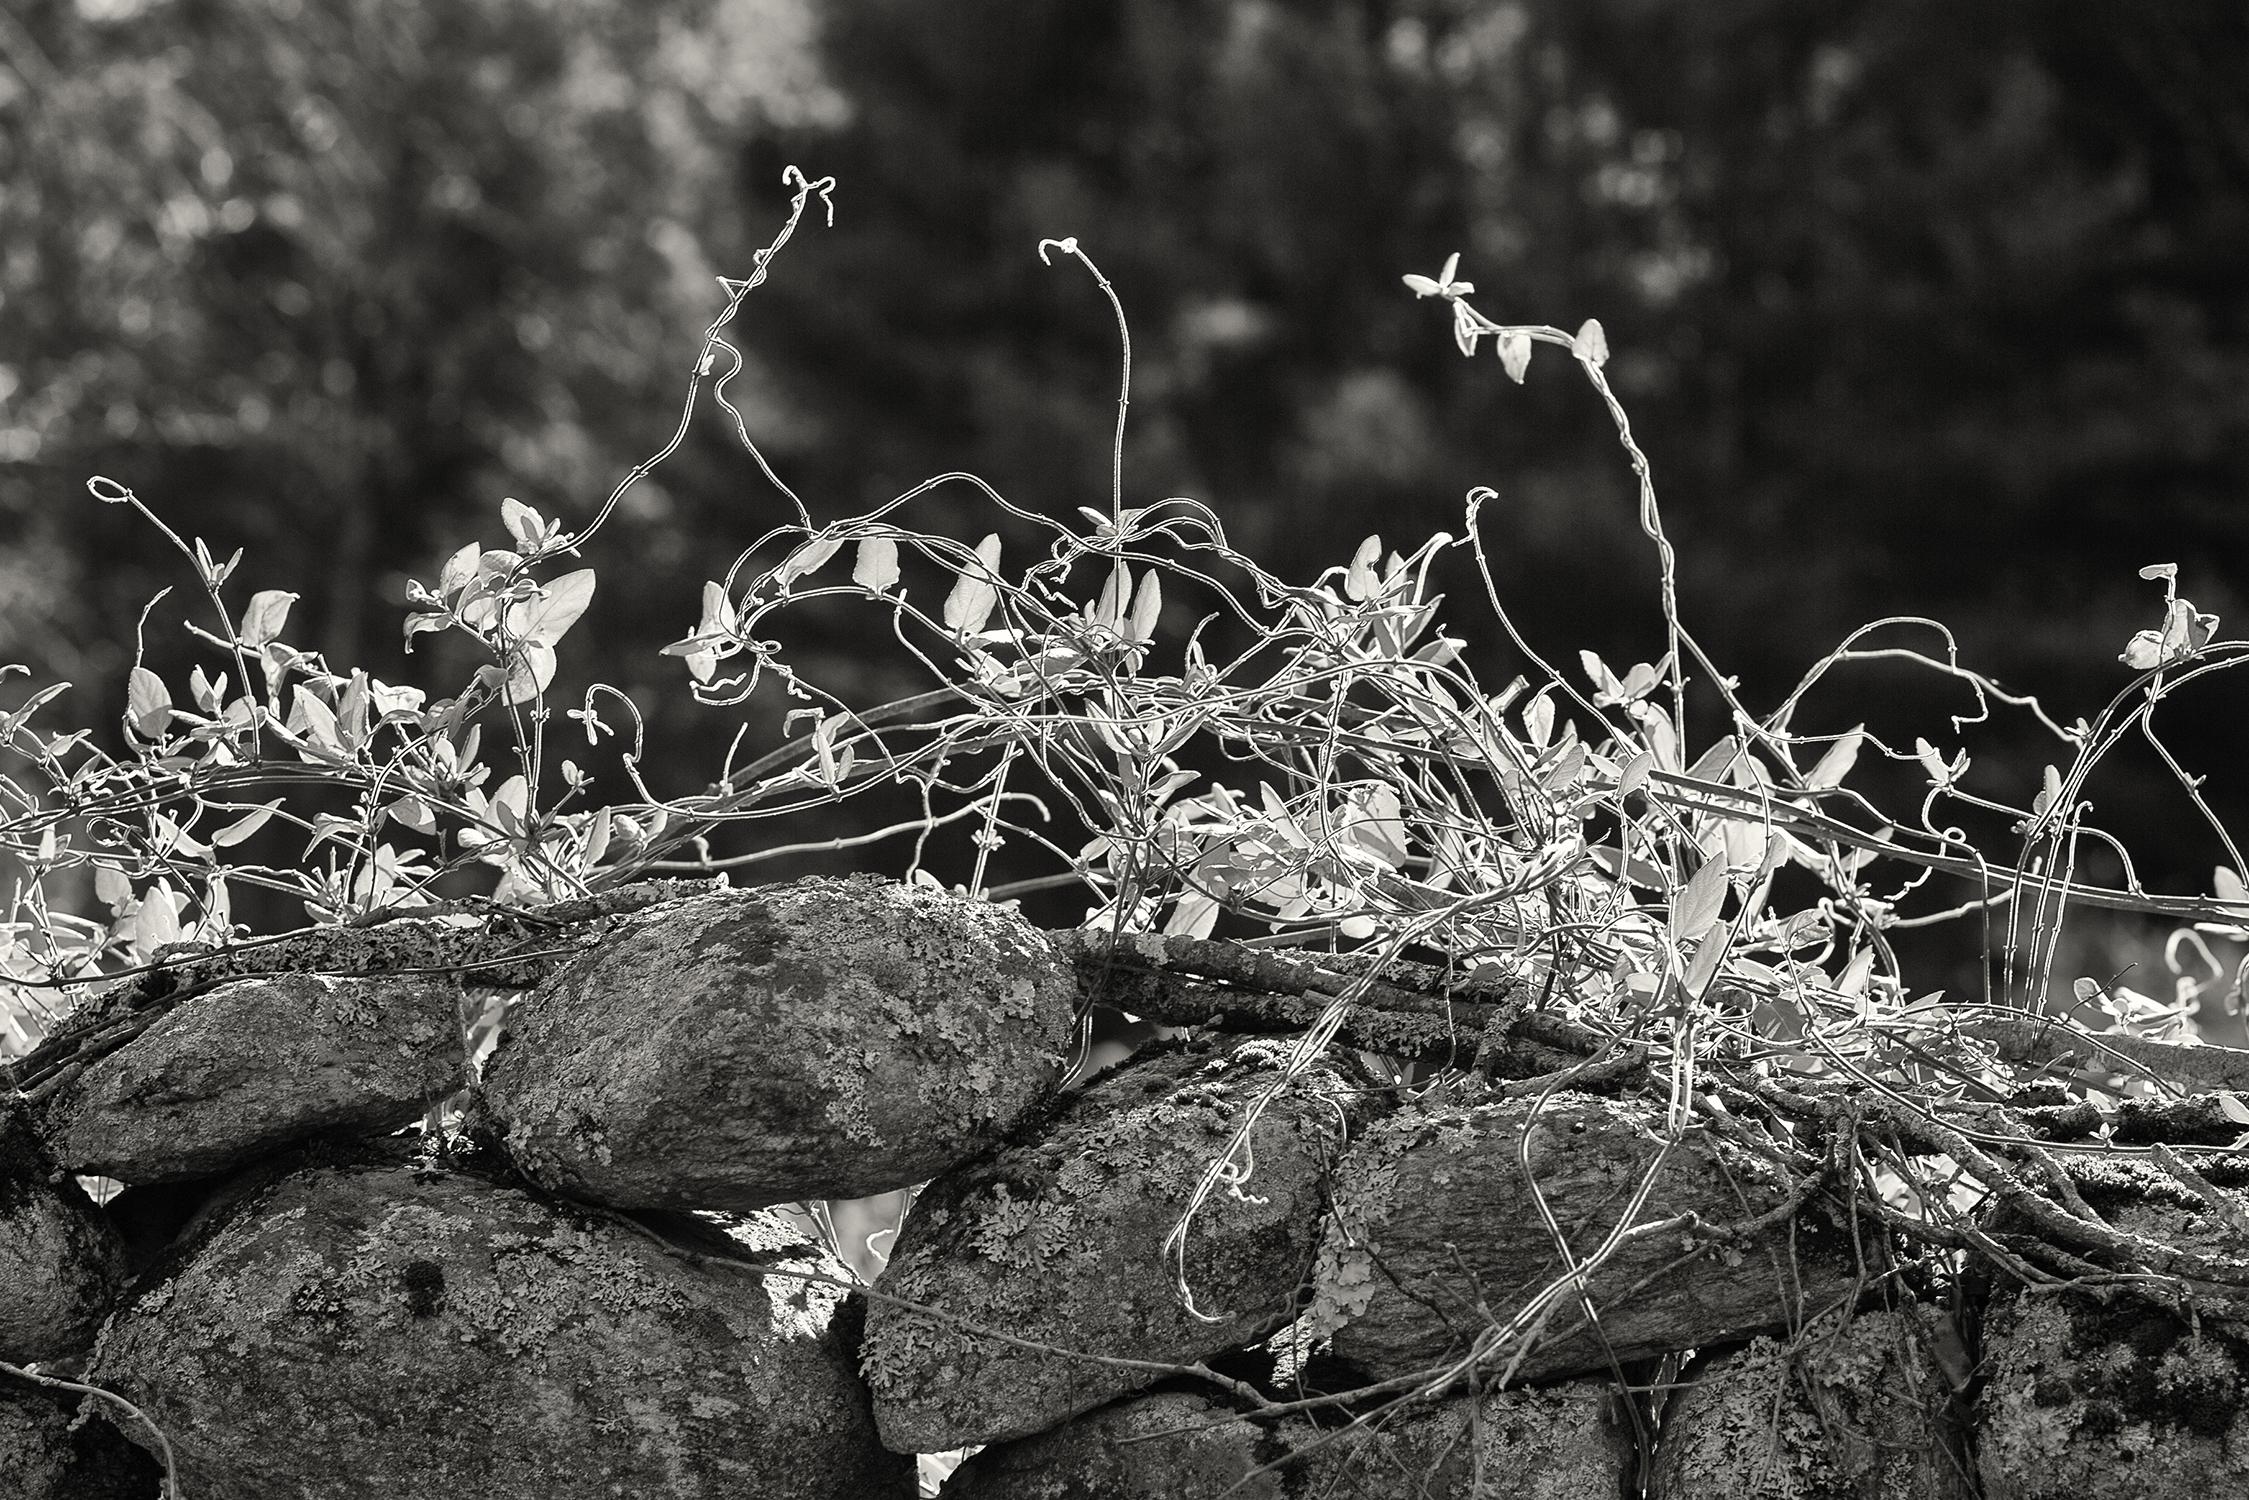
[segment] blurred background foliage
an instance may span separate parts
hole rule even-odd
[[[1083,275],[1041,268],[1038,240],[1075,234],[1118,285],[1136,340],[1126,503],[1187,493],[1213,504],[1242,548],[1307,582],[1371,531],[1402,548],[1459,525],[1464,491],[1484,483],[1504,599],[1549,659],[1649,660],[1661,649],[1652,561],[1605,415],[1565,359],[1536,360],[1519,391],[1492,358],[1461,359],[1441,313],[1399,285],[1456,251],[1492,317],[1572,326],[1598,316],[1681,553],[1683,614],[1763,710],[1854,625],[1888,614],[1943,618],[1969,661],[2074,720],[2129,680],[2115,654],[2161,610],[2138,565],[2177,560],[2181,592],[2240,628],[2249,555],[2249,10],[2234,2],[1654,0],[947,0],[14,0],[0,19],[0,657],[77,683],[75,713],[113,725],[144,600],[174,584],[159,621],[188,611],[192,580],[155,537],[81,487],[97,471],[132,486],[185,534],[250,552],[235,587],[302,590],[291,639],[397,679],[402,592],[517,496],[573,526],[670,430],[702,328],[781,216],[785,163],[839,179],[834,229],[807,228],[735,326],[749,365],[731,389],[767,453],[822,520],[861,509],[946,469],[974,470],[1026,508],[1106,506],[1116,333]],[[561,697],[597,677],[626,688],[651,721],[659,791],[701,788],[736,727],[692,706],[677,662],[653,653],[693,627],[700,584],[786,511],[708,413],[677,462],[638,490],[589,554],[603,588],[566,650]],[[2096,778],[2094,821],[2127,833],[2151,886],[2206,890],[2217,844],[2149,756]],[[1867,666],[1812,701],[1797,726],[1941,736],[1968,696],[1931,675]],[[2241,692],[2224,676],[2163,710],[2172,746],[2235,827],[2249,823]],[[2009,727],[1973,742],[2000,795],[2026,802],[2060,747]],[[798,647],[829,681],[854,669],[858,614]],[[914,519],[973,541],[993,518],[944,493]],[[774,694],[749,743],[769,742],[788,703]],[[1455,627],[1489,615],[1455,589]],[[185,644],[152,631],[154,665]]]

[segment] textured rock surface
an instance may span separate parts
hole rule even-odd
[[[92,1344],[95,1333],[124,1277],[124,1245],[73,1178],[59,1170],[37,1136],[28,1110],[14,1100],[0,1097],[0,1361],[25,1364],[81,1353]]]
[[[1843,1325],[1826,1318],[1800,1338],[1795,1356],[1765,1337],[1705,1368],[1695,1382],[1675,1392],[1665,1415],[1651,1496],[1658,1500],[1960,1500],[1972,1495],[1966,1452],[1951,1409],[1950,1390],[1927,1346],[1941,1330],[1940,1315],[1930,1310],[1866,1313]]]
[[[1048,1432],[983,1449],[954,1472],[943,1485],[944,1500],[1065,1500],[1098,1496],[1105,1500],[1176,1500],[1229,1494],[1241,1500],[1287,1500],[1302,1494],[1302,1465],[1287,1461],[1291,1449],[1317,1436],[1302,1420],[1267,1429],[1242,1419],[1220,1402],[1189,1393],[1163,1393],[1127,1399],[1076,1418]]]
[[[1269,1104],[1250,1135],[1254,1174],[1237,1195],[1221,1184],[1198,1209],[1187,1245],[1186,1277],[1204,1321],[1180,1305],[1163,1241],[1250,1106],[1275,1082],[1280,1047],[1255,1042],[1233,1051],[1198,1049],[1157,1055],[1121,1070],[1076,1096],[1034,1141],[1017,1144],[938,1179],[917,1202],[870,1308],[864,1363],[885,1442],[902,1451],[935,1451],[1032,1433],[1155,1380],[1161,1371],[1117,1367],[1015,1347],[884,1301],[894,1297],[1027,1340],[1111,1357],[1189,1363],[1260,1337],[1290,1315],[1316,1243],[1328,1162],[1337,1151],[1349,1103],[1341,1081],[1325,1068],[1310,1072]]]
[[[92,1379],[143,1407],[175,1446],[187,1495],[239,1500],[458,1495],[500,1500],[656,1495],[688,1500],[904,1495],[906,1461],[880,1451],[844,1333],[830,1323],[840,1293],[795,1278],[674,1255],[632,1226],[557,1208],[469,1173],[378,1162],[280,1173],[189,1234],[143,1281],[103,1334]],[[841,1275],[831,1256],[803,1247],[768,1254],[772,1265]]]
[[[1344,1434],[1322,1433],[1300,1418],[1258,1424],[1236,1415],[1218,1401],[1188,1392],[1134,1397],[1080,1417],[1048,1433],[986,1449],[964,1464],[944,1487],[945,1500],[1192,1500],[1225,1494],[1256,1500],[1349,1500],[1411,1496],[1423,1500],[1578,1500],[1621,1495],[1633,1454],[1632,1430],[1615,1419],[1600,1382],[1578,1382],[1550,1390],[1515,1390],[1456,1400]]]
[[[1566,1270],[1540,1209],[1542,1200],[1566,1231],[1573,1258],[1582,1263],[1624,1222],[1647,1224],[1692,1211],[1712,1225],[1731,1225],[1779,1205],[1790,1186],[1763,1158],[1705,1135],[1692,1135],[1664,1150],[1654,1106],[1564,1092],[1535,1111],[1534,1099],[1415,1104],[1371,1129],[1346,1162],[1320,1252],[1312,1326],[1331,1334],[1334,1356],[1379,1379],[1406,1375],[1461,1357],[1486,1330],[1512,1319]],[[1591,1291],[1610,1350],[1621,1360],[1733,1340],[1800,1320],[1853,1297],[1848,1238],[1801,1219],[1741,1248],[1681,1229],[1632,1239],[1591,1276]],[[1603,1369],[1609,1361],[1574,1294],[1565,1294],[1518,1374],[1532,1380]],[[1657,1181],[1635,1214],[1630,1203],[1651,1167]],[[1520,1161],[1526,1127],[1530,1180]]]
[[[158,1493],[161,1471],[156,1462],[99,1419],[72,1426],[80,1398],[0,1375],[0,1495],[12,1500],[149,1500]]]
[[[800,1199],[861,1197],[920,1182],[992,1143],[1055,1086],[1074,1017],[1075,985],[1039,934],[1008,908],[864,877],[811,880],[672,903],[629,920],[617,934],[519,1002],[485,1074],[486,1109],[519,1166],[536,1181],[573,1196],[625,1206],[746,1209]]]
[[[1986,1313],[1983,1341],[1985,1384],[1978,1406],[1977,1466],[1986,1500],[2074,1500],[2083,1496],[2131,1496],[2145,1500],[2249,1493],[2249,1329],[2205,1319],[2197,1331],[2167,1311],[2124,1296],[2106,1306],[2072,1296],[2004,1297]]]
[[[367,1133],[399,1127],[462,1086],[465,1068],[454,984],[425,978],[337,978],[307,974],[234,981],[184,1001],[119,1050],[97,1060],[49,1101],[45,1129],[58,1157],[73,1170],[141,1183],[179,1180],[226,1171],[318,1133]]]
[[[1634,1430],[1604,1381],[1595,1378],[1536,1390],[1515,1389],[1447,1401],[1383,1425],[1378,1434],[1330,1469],[1337,1483],[1328,1490],[1367,1495],[1428,1495],[1443,1500],[1571,1500],[1622,1495],[1636,1455]]]

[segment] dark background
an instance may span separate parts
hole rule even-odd
[[[1507,322],[1602,323],[1680,555],[1682,613],[1761,712],[1855,624],[1891,614],[1941,617],[1966,660],[2073,721],[2130,681],[2116,654],[2162,607],[2140,565],[2177,561],[2182,594],[2237,623],[2249,558],[2249,10],[2236,3],[1346,0],[947,0],[444,0],[16,0],[0,21],[0,657],[76,683],[73,713],[113,725],[141,605],[170,583],[156,626],[193,611],[193,579],[143,523],[84,494],[91,472],[128,483],[185,534],[249,552],[233,590],[301,589],[290,639],[393,679],[461,673],[466,658],[400,659],[403,587],[472,537],[496,544],[504,494],[577,526],[671,427],[702,328],[782,216],[784,164],[839,178],[835,228],[807,227],[735,327],[750,366],[734,387],[755,435],[819,520],[856,512],[944,469],[972,469],[1031,510],[1106,507],[1117,354],[1109,312],[1079,267],[1042,268],[1039,239],[1075,234],[1118,286],[1136,341],[1126,503],[1196,495],[1274,572],[1306,582],[1375,530],[1403,550],[1459,521],[1471,485],[1498,491],[1486,521],[1508,607],[1552,660],[1590,645],[1621,666],[1661,652],[1652,558],[1608,419],[1570,360],[1545,350],[1519,390],[1399,283],[1458,252],[1482,310]],[[660,791],[700,789],[739,719],[696,709],[662,644],[693,628],[701,582],[788,510],[711,419],[591,548],[602,592],[564,648],[558,702],[597,677],[627,688],[649,718]],[[2127,838],[2151,887],[2203,891],[2223,850],[2174,783],[2135,751],[2095,778],[2093,819]],[[1796,727],[1949,739],[1968,695],[1926,672],[1864,666],[1811,700]],[[2231,827],[2246,827],[2242,692],[2222,675],[2167,703],[2159,723]],[[2016,718],[1971,735],[1982,794],[2023,804],[2063,749]],[[803,663],[835,682],[864,652],[814,623]],[[992,515],[940,496],[917,520],[973,542]],[[1486,609],[1456,591],[1450,617],[1507,680]],[[752,748],[772,742],[785,701],[753,703]],[[157,628],[151,664],[185,671],[179,632]]]

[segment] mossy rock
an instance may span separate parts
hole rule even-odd
[[[937,1451],[1037,1432],[1160,1378],[1162,1365],[1193,1362],[1256,1341],[1294,1315],[1325,1209],[1329,1168],[1363,1099],[1325,1066],[1281,1085],[1286,1045],[1258,1042],[1236,1048],[1202,1045],[1156,1054],[1111,1074],[1077,1095],[1034,1135],[936,1180],[916,1203],[871,1300],[864,1362],[884,1440],[899,1451]],[[1193,1215],[1180,1258],[1164,1243],[1243,1124],[1262,1105],[1237,1164],[1252,1167],[1244,1181],[1216,1181]],[[1086,1355],[1151,1363],[1111,1365]]]
[[[484,1076],[484,1113],[525,1175],[559,1193],[618,1206],[746,1210],[789,1201],[863,1197],[919,1183],[992,1144],[1057,1086],[1075,1017],[1075,982],[1041,936],[1010,909],[943,892],[860,877],[809,880],[670,903],[632,917],[602,947],[570,964],[517,1003]]]
[[[679,1253],[636,1225],[557,1206],[483,1174],[378,1160],[289,1170],[241,1191],[153,1268],[103,1333],[91,1380],[139,1405],[170,1439],[187,1495],[252,1500],[461,1495],[487,1500],[604,1500],[623,1493],[691,1500],[848,1500],[907,1492],[907,1461],[881,1451],[837,1309],[846,1272],[832,1257],[765,1224],[761,1266]]]

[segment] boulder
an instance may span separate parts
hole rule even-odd
[[[1985,1311],[1982,1370],[1986,1377],[1977,1412],[1977,1468],[1985,1500],[2074,1500],[2078,1496],[2128,1495],[2146,1500],[2205,1500],[2209,1496],[2249,1492],[2249,1328],[2209,1318],[2193,1325],[2169,1310],[2124,1293],[2104,1305],[2086,1297],[2009,1292]]]
[[[1645,1102],[1563,1091],[1547,1098],[1474,1096],[1414,1103],[1372,1128],[1345,1164],[1319,1254],[1312,1327],[1332,1337],[1333,1356],[1373,1378],[1388,1379],[1442,1368],[1482,1345],[1491,1369],[1503,1371],[1531,1337],[1514,1377],[1534,1381],[1607,1369],[1611,1363],[1740,1339],[1789,1325],[1856,1297],[1850,1238],[1808,1210],[1743,1244],[1689,1225],[1620,1239],[1589,1280],[1601,1333],[1589,1328],[1579,1294],[1564,1286],[1539,1312],[1530,1305],[1568,1273],[1545,1214],[1554,1214],[1579,1266],[1619,1232],[1693,1213],[1707,1226],[1727,1226],[1783,1204],[1792,1184],[1767,1158],[1729,1140],[1696,1131],[1667,1144],[1660,1110]],[[1651,1172],[1654,1184],[1635,1208],[1633,1200]]]
[[[44,1129],[57,1156],[70,1170],[137,1183],[177,1181],[225,1172],[320,1133],[363,1134],[396,1129],[463,1086],[466,1074],[455,984],[422,976],[357,978],[287,974],[232,981],[177,1004],[124,1046],[94,1061],[48,1100]]]
[[[1953,1409],[1952,1390],[1932,1352],[1938,1340],[1958,1341],[1946,1317],[1931,1308],[1867,1312],[1847,1321],[1826,1317],[1785,1346],[1767,1337],[1702,1366],[1672,1397],[1666,1410],[1650,1494],[1653,1500],[1733,1500],[1746,1492],[1764,1500],[1967,1500],[1973,1493],[1963,1435]]]
[[[1315,1497],[1412,1496],[1420,1500],[1571,1500],[1622,1494],[1635,1457],[1632,1429],[1616,1417],[1605,1381],[1579,1381],[1549,1390],[1510,1390],[1441,1401],[1350,1429],[1321,1430],[1302,1417],[1251,1421],[1209,1395],[1170,1391],[1128,1398],[1039,1435],[987,1448],[964,1463],[944,1485],[944,1500],[1190,1500],[1227,1494],[1246,1500],[1311,1500]]]
[[[519,1001],[485,1073],[483,1112],[523,1171],[536,1182],[570,1196],[626,1207],[750,1209],[794,1200],[863,1197],[921,1182],[993,1143],[1057,1086],[1075,1015],[1075,985],[1044,939],[1010,908],[860,876],[722,893],[651,908]]]
[[[1251,1043],[1229,1050],[1210,1043],[1157,1054],[1123,1068],[1076,1095],[1035,1134],[934,1181],[916,1203],[871,1298],[864,1363],[884,1441],[899,1451],[933,1452],[1037,1432],[1161,1377],[1167,1365],[1194,1362],[1258,1339],[1292,1317],[1317,1239],[1330,1166],[1360,1105],[1337,1073],[1320,1066],[1274,1093],[1285,1044]],[[1241,1181],[1218,1180],[1194,1212],[1182,1268],[1164,1242],[1254,1106],[1264,1104],[1237,1163],[1250,1169]],[[1182,1303],[1180,1273],[1195,1306]]]
[[[375,1157],[271,1171],[194,1226],[142,1280],[102,1335],[91,1380],[139,1405],[171,1441],[186,1494],[240,1500],[321,1500],[325,1497],[473,1495],[482,1500],[588,1500],[660,1494],[678,1500],[847,1500],[908,1493],[907,1462],[879,1448],[848,1335],[835,1318],[848,1274],[831,1256],[760,1224],[761,1243],[684,1249],[633,1220],[557,1206],[480,1172]]]
[[[943,1500],[1061,1500],[1097,1496],[1104,1500],[1186,1500],[1190,1497],[1226,1495],[1241,1500],[1283,1500],[1306,1493],[1297,1482],[1303,1467],[1289,1460],[1291,1449],[1318,1436],[1301,1418],[1274,1429],[1245,1420],[1220,1401],[1193,1393],[1168,1392],[1133,1397],[1071,1419],[1044,1433],[984,1448],[956,1469],[942,1487]]]
[[[88,1349],[126,1274],[124,1245],[73,1177],[61,1171],[37,1135],[30,1110],[14,1098],[0,1097],[0,1361],[21,1365],[78,1355]]]
[[[74,1393],[39,1385],[0,1373],[0,1495],[12,1500],[150,1500],[159,1493],[161,1469],[153,1459],[102,1420],[74,1421],[81,1397]]]

